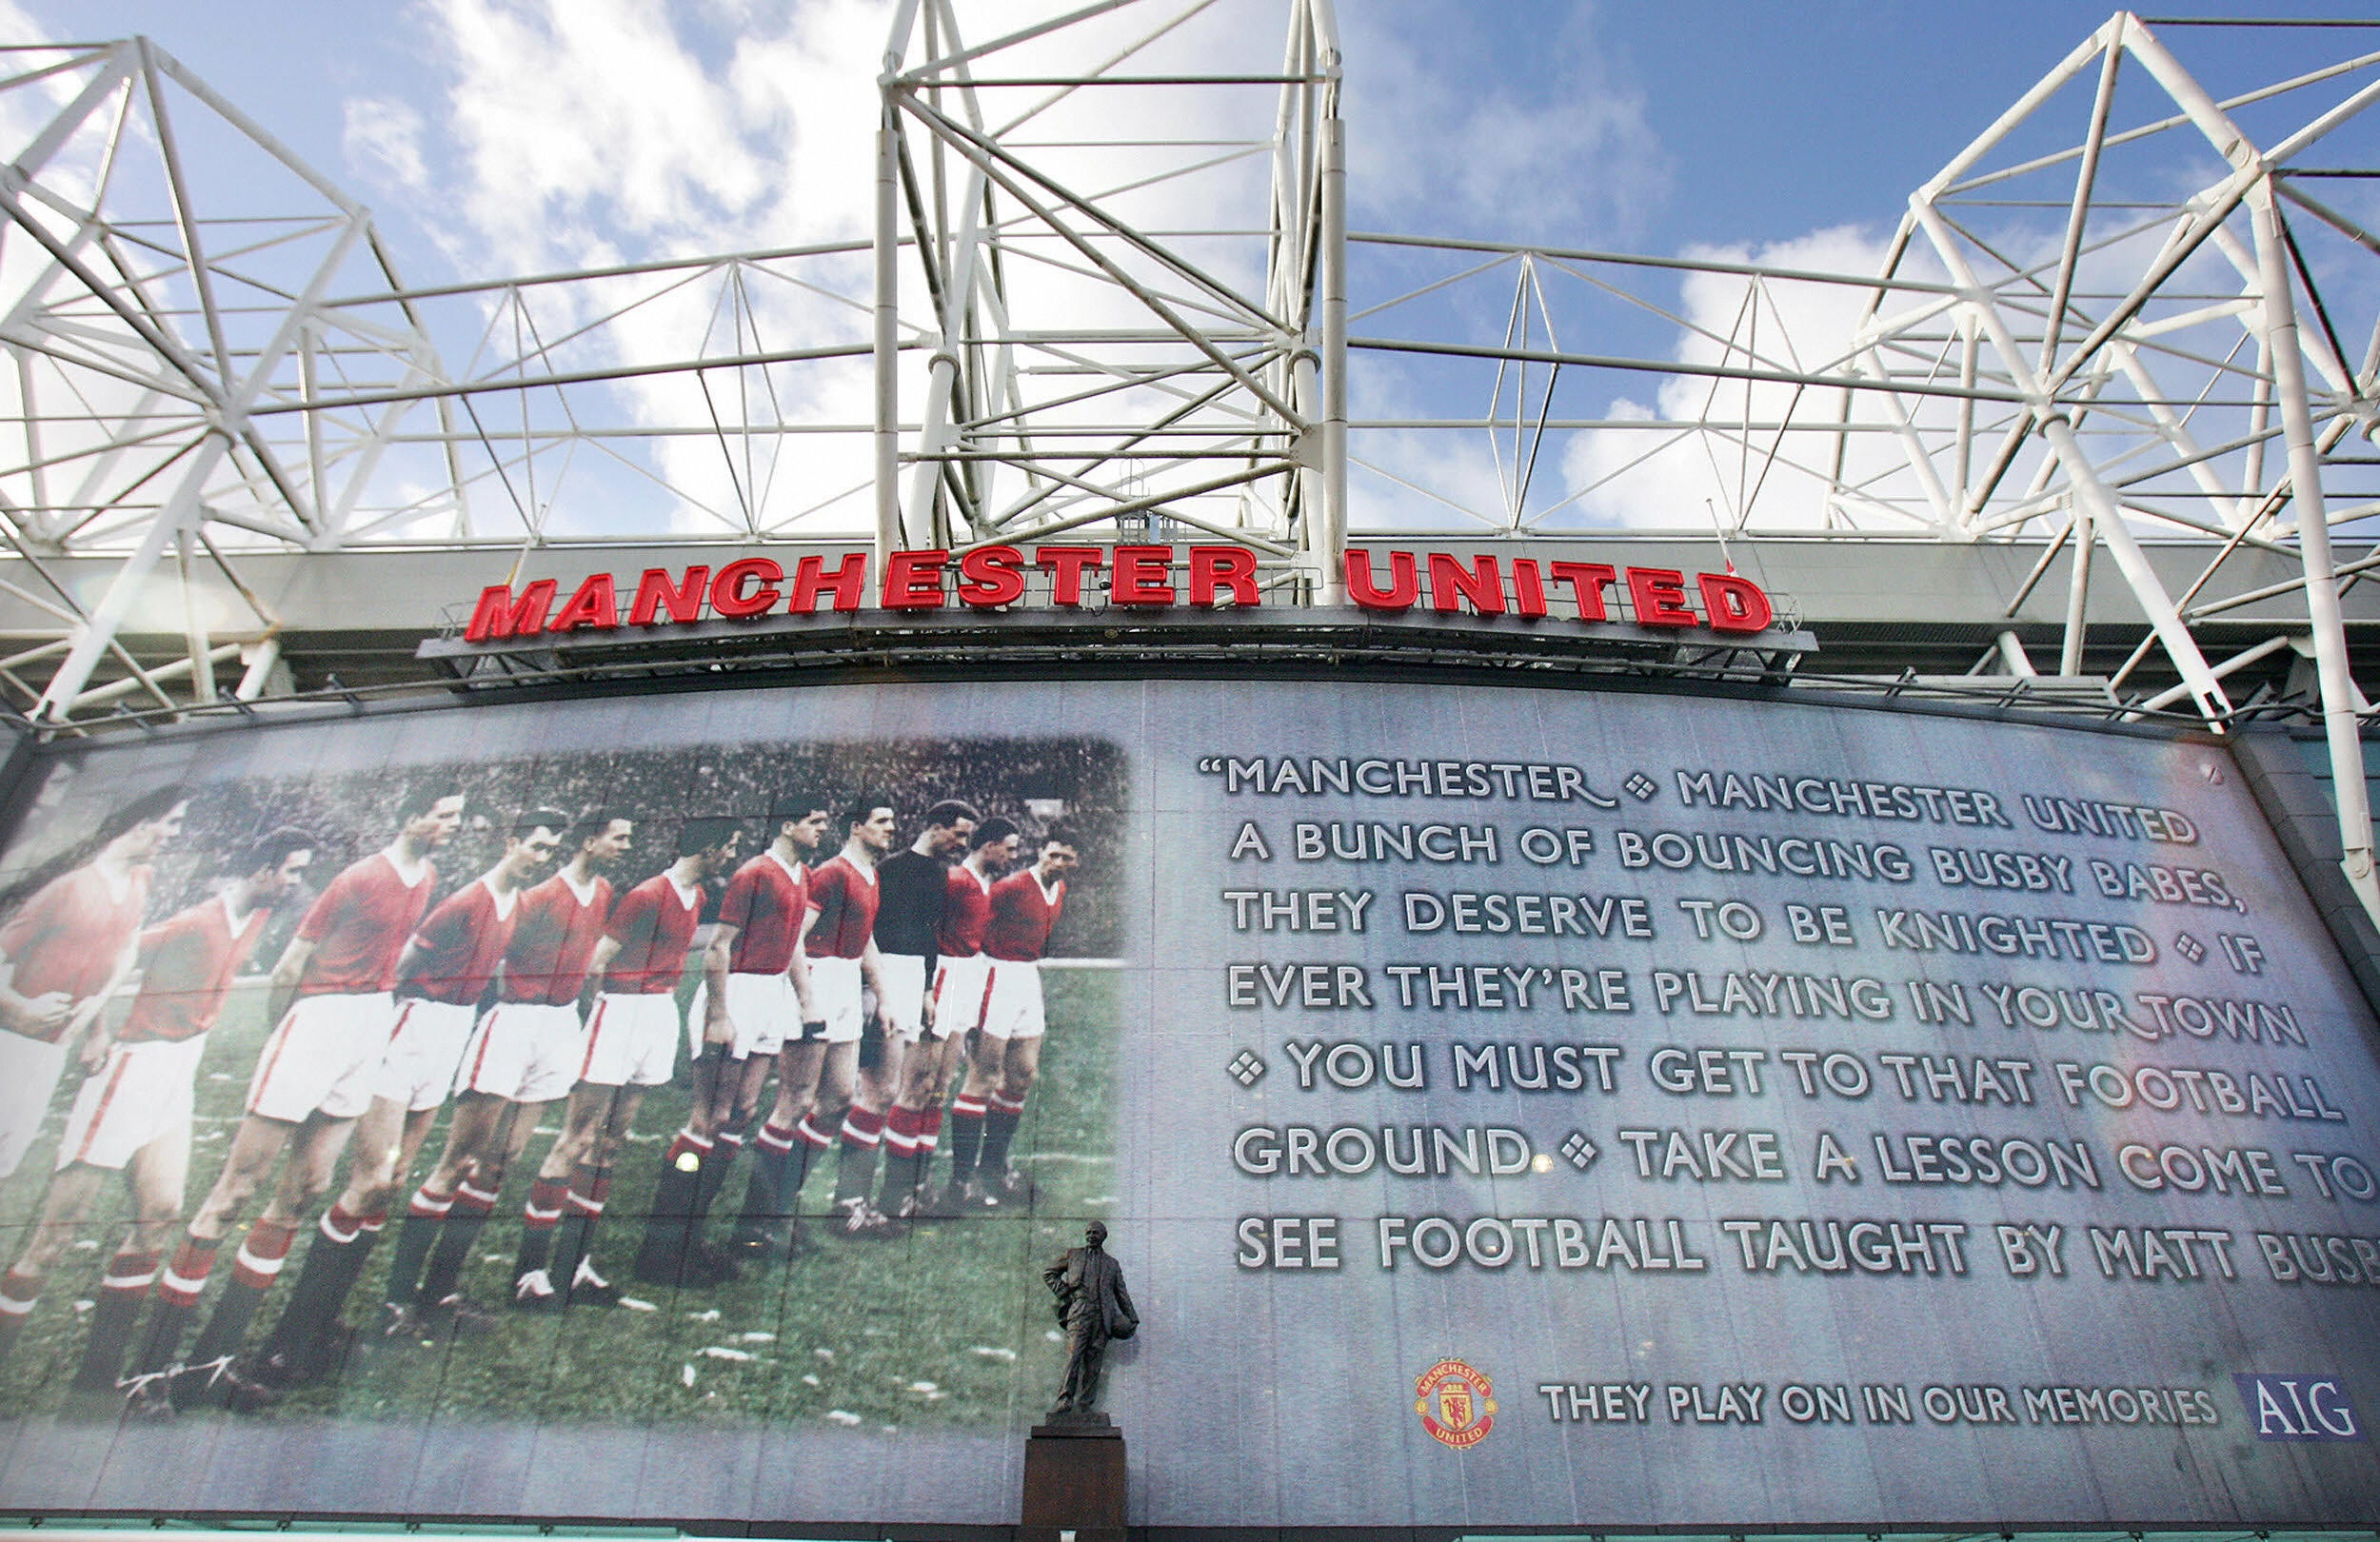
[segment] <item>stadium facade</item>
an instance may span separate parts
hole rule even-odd
[[[1917,191],[1877,270],[1835,272],[1347,228],[1341,53],[1328,3],[1293,0],[1281,60],[1245,61],[1248,15],[1142,0],[1021,30],[952,0],[892,7],[871,238],[466,285],[407,285],[362,208],[150,41],[20,49],[7,90],[44,105],[5,188],[14,409],[0,427],[0,686],[11,693],[0,900],[1,1512],[36,1525],[1021,1538],[1020,1481],[1066,1352],[1041,1270],[1101,1220],[1141,1309],[1103,1400],[1129,1446],[1128,1526],[1152,1537],[2338,1532],[2380,1513],[2368,1421],[2380,1414],[2380,907],[2369,803],[2380,326],[2356,188],[2379,163],[2380,56],[2330,50],[2280,79],[2231,82],[2227,30],[2115,15]]]

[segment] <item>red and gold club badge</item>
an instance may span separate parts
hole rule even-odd
[[[1415,1410],[1430,1436],[1457,1450],[1467,1450],[1484,1439],[1492,1430],[1497,1407],[1492,1396],[1492,1383],[1486,1375],[1460,1360],[1449,1358],[1436,1363],[1417,1378]]]

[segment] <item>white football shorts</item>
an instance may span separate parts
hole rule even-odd
[[[266,1043],[251,1079],[247,1107],[248,1113],[287,1122],[300,1122],[318,1112],[330,1118],[353,1118],[365,1112],[374,1095],[397,1009],[390,993],[308,995],[294,1001]]]
[[[417,1112],[438,1108],[446,1101],[456,1080],[458,1067],[472,1034],[477,1015],[475,1007],[407,997],[397,1002],[397,1015],[377,1080],[375,1095]]]
[[[567,1094],[577,1081],[585,1052],[586,1030],[575,1004],[500,1002],[481,1017],[458,1066],[454,1090],[499,1097],[526,1105],[551,1101]]]
[[[807,961],[814,1011],[826,1021],[823,1037],[829,1044],[855,1042],[861,1038],[863,1018],[863,979],[859,959],[815,958]]]
[[[13,1174],[32,1144],[66,1068],[67,1057],[64,1045],[35,1039],[10,1031],[0,1031],[0,1178]]]
[[[658,1086],[670,1081],[681,1023],[674,993],[604,994],[598,996],[588,1022],[578,1080],[605,1086]]]
[[[109,1170],[122,1170],[136,1153],[161,1137],[177,1135],[187,1143],[192,1126],[195,1075],[207,1046],[205,1034],[180,1040],[151,1040],[113,1046],[101,1069],[84,1081],[69,1114],[55,1163],[59,1170],[77,1163]]]
[[[882,994],[879,1009],[890,1018],[897,1036],[904,1043],[915,1043],[922,1035],[926,980],[923,956],[883,953],[879,958],[879,972]]]
[[[934,985],[935,1019],[931,1033],[938,1039],[962,1035],[982,1025],[990,990],[992,959],[979,954],[962,957],[945,957],[939,961]]]
[[[987,1037],[1000,1039],[1023,1039],[1043,1037],[1045,1029],[1041,975],[1038,961],[991,960],[990,979],[981,1028]]]
[[[726,977],[725,998],[728,1016],[734,1032],[728,1051],[736,1058],[773,1056],[788,1038],[798,1038],[800,1027],[798,998],[788,977],[783,974],[732,973]],[[695,991],[685,1026],[689,1054],[700,1056],[704,1042],[708,998],[707,980]]]

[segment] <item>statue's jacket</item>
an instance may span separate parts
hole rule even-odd
[[[1102,1250],[1080,1247],[1067,1250],[1063,1257],[1044,1272],[1044,1277],[1057,1299],[1055,1308],[1060,1325],[1070,1328],[1097,1323],[1108,1338],[1129,1339],[1137,1331],[1140,1321],[1126,1287],[1121,1265]]]

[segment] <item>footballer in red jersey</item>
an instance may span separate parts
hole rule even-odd
[[[399,804],[399,831],[390,844],[342,870],[308,909],[269,977],[267,1018],[275,1021],[250,1082],[246,1115],[232,1139],[223,1171],[188,1224],[180,1248],[159,1283],[149,1330],[134,1359],[129,1386],[136,1414],[169,1417],[174,1410],[166,1378],[172,1372],[186,1395],[223,1395],[240,1385],[224,1374],[282,1268],[307,1207],[329,1186],[338,1158],[367,1109],[396,1010],[391,993],[405,944],[428,908],[438,879],[431,853],[446,844],[461,822],[466,798],[450,781],[429,779],[411,785]],[[209,1275],[220,1242],[294,1141],[279,1183],[238,1251],[234,1271],[188,1361],[181,1361],[181,1341]],[[366,1132],[366,1150],[388,1151],[399,1138],[402,1111]]]
[[[803,864],[820,844],[831,819],[823,800],[795,794],[779,800],[771,815],[775,835],[766,848],[738,870],[727,886],[704,958],[704,981],[695,994],[687,1026],[695,1079],[688,1119],[665,1152],[637,1273],[642,1278],[684,1279],[687,1256],[696,1259],[698,1275],[724,1276],[732,1261],[704,1239],[707,1216],[737,1158],[770,1069],[787,1038],[799,1038],[803,1022],[815,1018],[808,963],[800,944],[809,911],[810,874]],[[765,1195],[790,1143],[771,1137],[761,1145],[760,1175],[747,1184],[747,1199]]]
[[[124,1239],[105,1269],[85,1358],[73,1384],[77,1392],[111,1392],[165,1247],[181,1222],[192,1134],[195,1077],[208,1038],[241,965],[248,959],[273,909],[300,890],[316,842],[304,832],[281,828],[255,842],[232,863],[230,880],[221,890],[145,932],[137,940],[141,983],[124,1024],[110,1038],[101,1019],[92,1044],[105,1060],[78,1092],[30,1241],[0,1284],[0,1355],[5,1354],[39,1292],[43,1276],[69,1246],[110,1173],[123,1176],[133,1215]]]
[[[513,1103],[506,1163],[516,1160],[536,1126],[544,1105],[565,1095],[572,1098],[565,1128],[582,1127],[595,1115],[584,1106],[600,1098],[607,1106],[611,1090],[577,1081],[585,1057],[585,1027],[580,1002],[613,904],[613,886],[603,874],[633,850],[634,821],[605,809],[583,814],[565,847],[572,854],[563,869],[528,894],[506,958],[500,1000],[485,1017],[466,1056],[457,1089],[505,1097]],[[586,1226],[607,1200],[608,1177],[572,1157],[567,1142],[557,1140],[537,1174],[524,1210],[522,1247],[515,1272],[514,1305],[538,1309],[565,1305],[575,1284],[582,1299],[605,1298],[607,1288],[584,1266],[583,1242]],[[548,1275],[557,1240],[561,1242],[560,1284]]]
[[[339,1316],[376,1240],[380,1226],[448,1096],[483,998],[492,993],[527,890],[545,874],[572,820],[559,810],[533,807],[515,816],[497,862],[428,912],[405,945],[396,969],[397,1012],[378,1073],[369,1124],[395,1127],[395,1147],[360,1146],[345,1190],[324,1215],[282,1318],[233,1394],[234,1407],[253,1408],[282,1388],[327,1371],[340,1342]],[[418,1332],[417,1297],[442,1324],[479,1315],[459,1297],[458,1281],[468,1250],[494,1206],[498,1194],[455,1177],[490,1140],[490,1127],[504,1101],[483,1097],[466,1100],[450,1124],[444,1156],[408,1205],[388,1276],[382,1331],[393,1336]]]
[[[895,838],[896,815],[886,799],[870,795],[856,799],[841,816],[846,838],[838,855],[812,870],[803,939],[815,1015],[780,1052],[778,1097],[762,1139],[783,1131],[791,1148],[779,1191],[780,1213],[764,1220],[764,1227],[790,1238],[803,1181],[817,1155],[837,1143],[856,1079],[863,1034],[889,1032],[881,1013],[885,997],[874,930],[880,902],[877,868]],[[883,1235],[890,1226],[864,1199],[842,1213],[838,1227],[857,1236]],[[863,994],[872,994],[880,1005],[880,1021],[866,1023]]]
[[[933,945],[934,966],[924,1017],[924,1034],[904,1058],[900,1093],[885,1121],[884,1209],[898,1220],[947,1213],[947,1207],[929,1201],[922,1187],[939,1142],[954,1062],[981,1021],[991,964],[981,949],[990,919],[990,889],[1015,862],[1020,832],[1013,821],[997,816],[977,825],[969,835],[967,858],[942,873],[943,888]]]
[[[888,1031],[878,1054],[860,1056],[856,1089],[843,1121],[834,1204],[847,1218],[858,1214],[871,1233],[880,1229],[882,1212],[872,1204],[881,1146],[890,1146],[898,1159],[915,1154],[916,1120],[891,1118],[904,1065],[914,1053],[937,1059],[929,985],[947,891],[950,861],[964,846],[981,815],[970,803],[945,800],[927,808],[911,846],[883,860],[876,873],[879,902],[874,930],[882,985],[880,1014]],[[914,1188],[914,1181],[891,1195],[890,1207],[899,1210]]]
[[[1000,880],[990,888],[982,952],[991,961],[966,1078],[952,1107],[953,1181],[962,1204],[992,1208],[1028,1196],[1030,1187],[1009,1163],[1009,1150],[1038,1069],[1045,1028],[1041,966],[1066,897],[1065,874],[1077,863],[1073,839],[1054,832],[1042,839],[1035,865]]]
[[[31,1144],[71,1057],[80,1050],[85,1067],[95,1066],[105,1043],[88,1039],[109,998],[132,970],[151,881],[150,859],[180,831],[188,799],[176,789],[163,789],[144,796],[112,812],[85,847],[19,885],[29,895],[0,927],[0,1179],[13,1174]]]
[[[632,888],[617,901],[589,965],[599,981],[568,1123],[545,1167],[586,1165],[591,1188],[607,1185],[645,1089],[670,1082],[682,1023],[676,995],[690,952],[700,946],[705,882],[732,867],[741,835],[736,820],[717,816],[684,820],[678,833],[675,860],[668,868]],[[592,1270],[585,1289],[572,1286],[572,1295],[592,1299],[608,1294],[608,1282]],[[588,1255],[594,1216],[588,1215],[572,1274]]]

